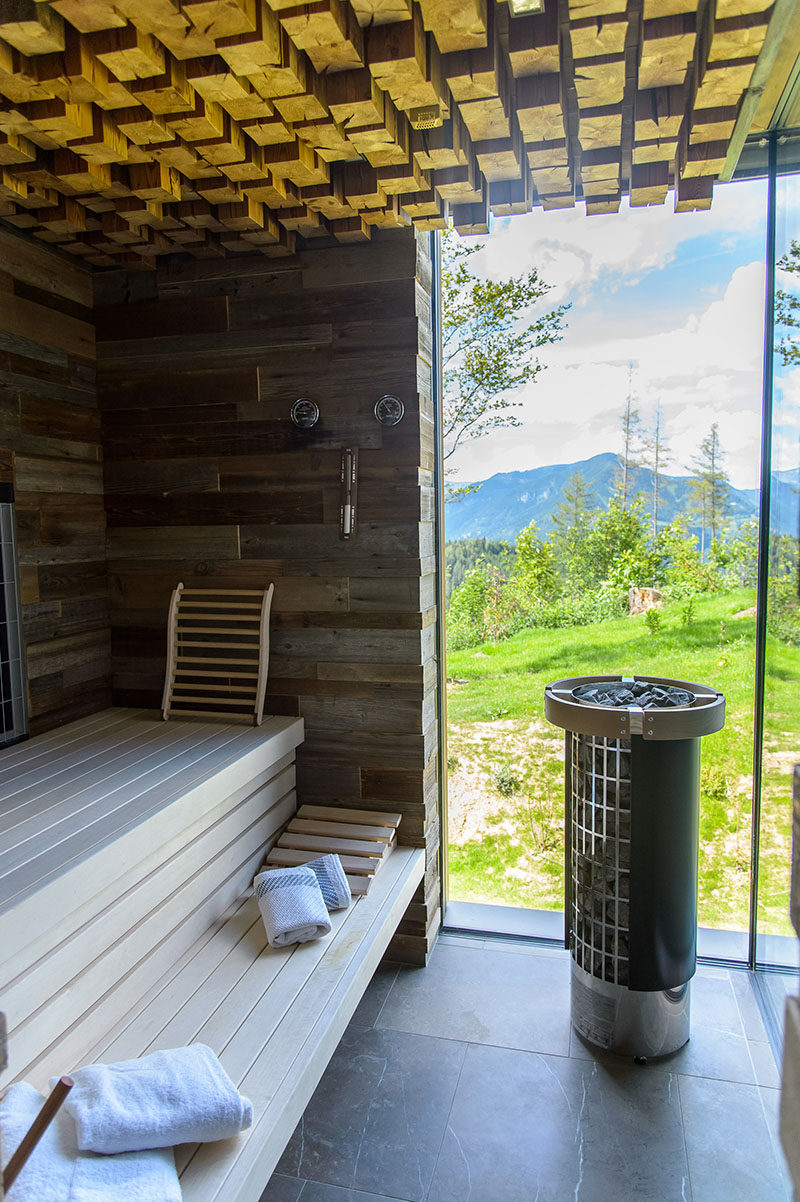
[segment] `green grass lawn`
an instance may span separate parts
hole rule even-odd
[[[543,695],[545,684],[564,677],[627,672],[672,677],[715,687],[726,693],[726,723],[723,731],[702,740],[699,915],[701,925],[747,930],[749,898],[755,623],[753,615],[737,616],[755,605],[752,589],[694,599],[690,616],[685,602],[670,602],[659,613],[658,630],[650,630],[644,617],[625,617],[578,628],[527,630],[504,642],[447,654],[451,814],[457,815],[457,832],[451,821],[450,888],[452,898],[556,909],[563,908],[563,735],[544,720]],[[768,658],[759,927],[774,933],[789,933],[788,898],[791,833],[791,764],[800,757],[798,742],[800,727],[800,650],[769,639]],[[459,790],[470,796],[473,812],[483,804],[484,820],[478,824],[474,812],[461,822]]]

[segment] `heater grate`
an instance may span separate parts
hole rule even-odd
[[[629,909],[631,853],[631,741],[588,735],[573,734],[571,740],[572,877],[574,884],[571,921],[571,950],[576,963],[590,975],[614,984],[627,985],[629,978]]]

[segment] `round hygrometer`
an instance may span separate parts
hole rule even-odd
[[[320,414],[319,408],[315,402],[308,398],[301,398],[296,400],[292,406],[290,413],[291,419],[296,426],[302,429],[309,429],[315,425],[319,418]]]
[[[379,398],[375,405],[374,410],[375,417],[382,425],[389,426],[397,425],[402,419],[404,415],[404,406],[401,400],[393,395],[388,394]]]

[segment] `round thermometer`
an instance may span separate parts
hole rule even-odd
[[[390,393],[379,398],[375,405],[374,410],[375,417],[382,425],[389,426],[397,425],[402,419],[404,415],[404,405],[399,398]]]

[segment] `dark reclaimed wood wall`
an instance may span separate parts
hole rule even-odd
[[[96,282],[99,389],[103,427],[115,703],[157,705],[163,683],[167,605],[176,582],[219,587],[275,585],[267,709],[304,717],[307,737],[298,758],[300,800],[402,811],[401,841],[428,847],[427,881],[407,914],[391,951],[422,963],[438,925],[439,846],[435,688],[435,585],[428,236],[403,230],[378,233],[370,244],[311,249],[282,260],[254,257],[193,262],[142,273],[102,273]],[[339,539],[341,450],[359,447],[358,531],[352,542]],[[375,401],[388,391],[401,397],[406,418],[395,428],[381,427],[372,414]],[[320,422],[310,431],[297,430],[289,420],[289,408],[298,397],[314,398],[321,410]]]
[[[92,280],[90,272],[51,250],[0,230],[0,481],[15,484],[24,633],[29,687],[28,708],[32,735],[110,704],[110,648],[105,555],[105,526],[100,426],[95,383],[95,342],[92,321]]]

